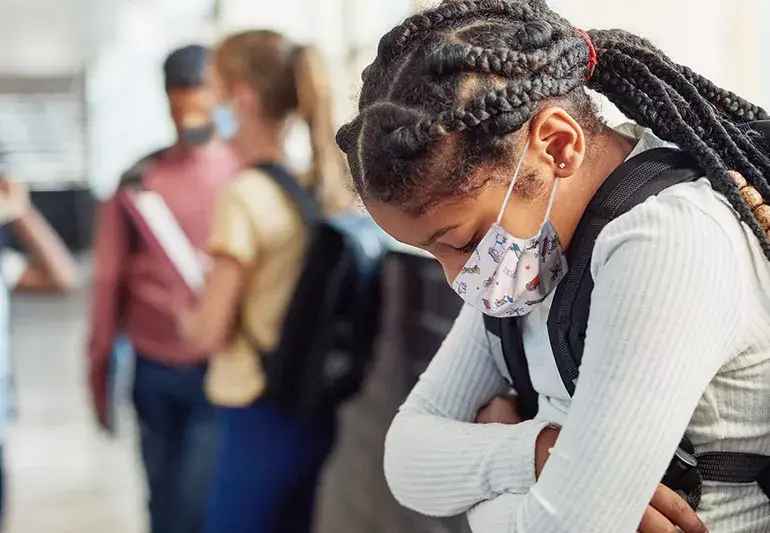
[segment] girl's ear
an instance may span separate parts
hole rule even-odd
[[[530,128],[531,142],[530,149],[534,151],[538,164],[549,169],[554,177],[565,178],[572,176],[582,164],[585,157],[586,149],[585,135],[580,125],[568,112],[559,107],[547,107],[532,119]]]

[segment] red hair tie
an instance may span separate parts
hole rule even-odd
[[[593,76],[596,67],[598,63],[597,51],[588,33],[581,29],[582,30],[578,30],[580,35],[585,41],[588,47],[589,51],[589,57],[587,66],[586,77],[586,82],[590,82],[590,81]]]

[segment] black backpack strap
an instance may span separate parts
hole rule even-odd
[[[155,151],[141,158],[131,167],[122,174],[119,183],[119,188],[125,187],[140,188],[144,187],[144,180],[148,166],[168,151],[170,147],[166,147]]]
[[[303,219],[308,226],[312,226],[322,219],[323,215],[322,209],[318,201],[313,194],[301,186],[298,181],[289,174],[284,167],[271,163],[256,165],[254,168],[269,175],[274,181],[292,201],[297,207]]]
[[[770,456],[756,454],[736,452],[707,452],[696,456],[700,476],[705,481],[728,483],[757,483],[766,495],[770,498]]]
[[[585,333],[588,320],[593,282],[590,273],[591,260],[596,239],[607,224],[649,198],[676,184],[697,180],[703,175],[692,158],[680,150],[665,148],[660,148],[644,152],[628,160],[609,176],[601,186],[588,206],[576,230],[566,254],[569,271],[556,290],[548,321],[548,329],[553,353],[563,382],[570,395],[574,394],[584,347]]]
[[[118,188],[118,193],[125,189],[138,190],[143,190],[147,168],[155,161],[170,149],[170,147],[164,147],[145,156],[140,159],[120,176]],[[130,216],[126,214],[125,218],[129,233],[128,240],[129,251],[135,251],[139,245],[139,233]]]
[[[556,291],[548,321],[549,334],[555,359],[566,388],[573,395],[582,358],[591,297],[594,285],[590,273],[590,265],[595,242],[599,234],[608,223],[647,199],[674,185],[699,179],[704,174],[689,156],[681,151],[663,148],[645,152],[621,165],[603,184],[585,211],[567,251],[567,260],[570,270]],[[770,456],[733,452],[710,452],[696,455],[689,439],[684,437],[663,479],[664,484],[680,492],[695,510],[699,506],[703,481],[731,483],[757,483],[770,499]],[[751,127],[766,134],[770,140],[770,122],[754,123]]]
[[[538,411],[538,403],[539,397],[533,386],[524,350],[522,336],[516,319],[501,319],[484,315],[484,323],[488,332],[499,337],[501,341],[505,362],[511,378],[512,386],[518,395],[518,410],[521,417],[526,420],[533,419]]]

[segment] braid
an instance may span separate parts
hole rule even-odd
[[[688,152],[700,166],[715,190],[724,195],[743,221],[759,238],[766,255],[770,258],[769,232],[755,217],[756,200],[748,204],[740,187],[748,185],[770,202],[770,160],[763,140],[744,123],[770,118],[764,110],[668,58],[647,39],[619,30],[589,32],[599,60],[589,84],[585,82],[590,49],[575,27],[548,8],[544,0],[446,0],[437,7],[409,18],[382,38],[375,61],[364,71],[358,118],[340,130],[337,140],[350,161],[354,182],[363,199],[390,202],[408,210],[423,210],[443,198],[464,194],[484,184],[469,181],[480,164],[510,167],[514,147],[513,136],[540,108],[550,102],[566,108],[588,132],[594,126],[603,127],[584,88],[589,87],[608,97],[625,115]],[[740,173],[747,183],[736,183],[733,173]]]
[[[646,47],[635,47],[618,41],[618,32],[594,31],[591,35],[601,59],[590,85],[618,105],[627,116],[650,128],[660,137],[676,144],[690,153],[701,167],[714,188],[725,196],[741,218],[759,238],[766,255],[770,258],[770,247],[765,230],[759,224],[730,175],[728,165],[736,167],[765,198],[770,198],[770,186],[762,173],[770,168],[770,161],[750,137],[722,115],[702,97],[696,87],[661,52],[655,53]],[[616,83],[619,78],[626,83]]]
[[[468,18],[473,18],[477,20],[481,18],[498,16],[521,21],[535,21],[541,9],[546,8],[545,1],[521,2],[512,2],[504,0],[457,0],[443,2],[439,7],[407,18],[403,23],[392,30],[381,39],[378,49],[378,58],[385,62],[391,61],[400,54],[422,34],[437,31],[446,25],[463,21]]]
[[[695,86],[662,54],[629,46],[623,42],[613,44],[614,49],[642,62],[649,68],[651,72],[665,82],[676,107],[683,112],[684,120],[694,128],[699,136],[715,150],[724,147],[729,155],[728,159],[732,168],[752,178],[751,182],[756,184],[762,195],[770,199],[770,187],[763,177],[770,174],[770,161],[749,137],[742,135],[740,130],[734,123],[718,113],[716,109],[703,99]],[[706,131],[700,117],[706,117],[709,135],[703,135]]]
[[[683,66],[679,66],[680,72],[689,82],[695,86],[700,94],[710,103],[723,113],[731,120],[735,122],[748,122],[758,120],[765,120],[769,118],[767,112],[760,107],[749,102],[728,90],[722,89],[706,78],[693,72],[689,67]]]

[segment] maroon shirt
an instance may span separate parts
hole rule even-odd
[[[138,237],[119,201],[114,197],[102,204],[99,215],[94,246],[91,329],[89,351],[92,368],[103,368],[108,361],[116,334],[126,331],[138,353],[166,364],[190,364],[200,361],[205,355],[193,349],[179,337],[172,311],[175,306],[192,298],[189,291],[169,263],[150,251]],[[148,166],[144,179],[144,187],[159,194],[175,217],[192,245],[201,250],[205,248],[210,234],[216,204],[220,193],[240,169],[240,163],[234,151],[227,145],[216,143],[205,147],[192,149],[175,146]]]

